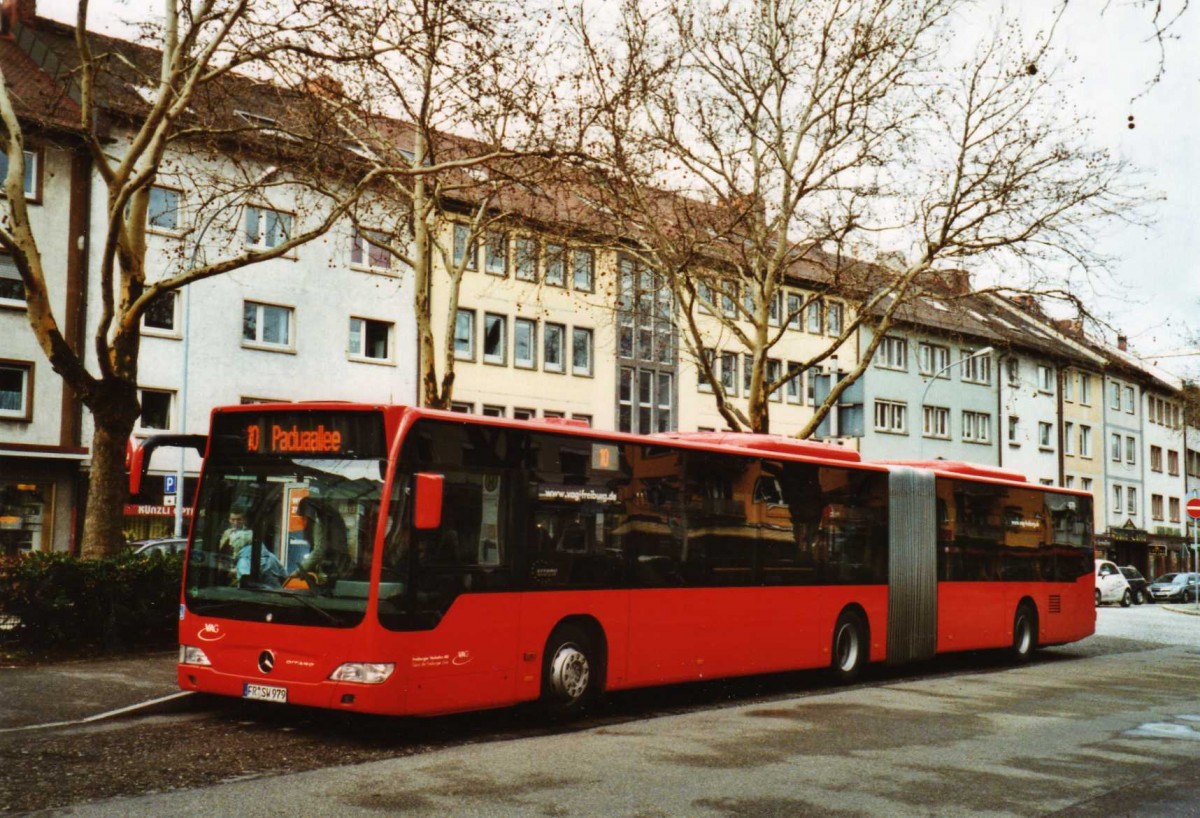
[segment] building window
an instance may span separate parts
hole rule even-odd
[[[1079,373],[1080,393],[1080,402],[1082,405],[1091,406],[1091,378],[1087,373]]]
[[[150,190],[146,224],[148,229],[173,233],[179,231],[182,223],[181,214],[181,206],[182,196],[180,191],[168,188],[153,186]]]
[[[564,345],[565,327],[560,324],[545,323],[544,328],[543,361],[544,371],[560,373],[564,371]]]
[[[950,437],[949,421],[950,417],[950,411],[947,407],[925,406],[923,410],[923,436],[931,438],[946,439]]]
[[[503,418],[505,417],[505,407],[501,406],[487,405],[486,404],[482,406],[481,411],[482,416],[488,417]]]
[[[946,371],[950,364],[950,351],[948,347],[932,344],[922,343],[918,346],[920,373],[924,375],[932,375],[936,373],[939,378],[949,378],[950,374]]]
[[[772,385],[781,380],[783,372],[782,367],[782,362],[777,359],[768,359],[766,369],[766,389],[770,389]],[[782,402],[783,396],[783,392],[782,388],[778,388],[771,391],[768,395],[768,400],[778,402]]]
[[[1011,415],[1007,417],[1007,439],[1009,444],[1014,445],[1019,445],[1019,417]]]
[[[902,338],[887,336],[882,339],[876,355],[876,367],[903,371],[907,370],[907,341]]]
[[[457,359],[466,360],[475,360],[474,341],[475,315],[474,310],[458,308],[456,315],[454,342],[454,354]]]
[[[712,394],[714,392],[711,382],[705,373],[704,367],[698,363],[697,368],[697,387],[699,392]],[[716,350],[707,348],[702,350],[702,354],[710,370],[715,367]]]
[[[593,329],[575,327],[572,331],[572,375],[592,376]]]
[[[1135,414],[1135,394],[1133,386],[1124,386],[1124,404],[1125,412],[1131,414]]]
[[[1038,426],[1039,432],[1039,447],[1042,449],[1052,449],[1052,424],[1048,422],[1039,422]]]
[[[735,318],[738,316],[736,302],[738,291],[738,286],[737,282],[727,280],[722,282],[723,288],[720,295],[721,309],[723,315],[728,318]]]
[[[5,252],[0,251],[0,302],[14,302],[24,306],[26,301],[24,286],[16,264],[11,255]]]
[[[1020,360],[1014,356],[1011,356],[1006,359],[1006,366],[1007,380],[1010,385],[1019,385],[1020,381]]]
[[[1082,477],[1081,480],[1081,490],[1088,492],[1092,492],[1093,482],[1093,478]]]
[[[970,411],[963,411],[963,441],[981,443],[990,443],[990,415],[986,413]]]
[[[552,243],[546,245],[545,274],[544,282],[549,286],[565,287],[565,249],[562,244]]]
[[[644,434],[669,431],[673,428],[673,377],[671,373],[647,369],[636,369],[632,367],[622,367],[619,374],[618,397],[618,431]]]
[[[544,410],[542,414],[544,419],[560,419],[565,417],[565,413],[561,411]]]
[[[539,248],[538,243],[534,238],[520,236],[515,239],[515,275],[517,279],[534,282],[538,281],[538,262]]]
[[[452,402],[451,404],[450,411],[458,413],[469,414],[474,413],[474,404],[465,402]]]
[[[492,275],[507,277],[508,273],[508,237],[503,231],[488,231],[485,242],[485,272]]]
[[[907,404],[899,402],[876,400],[874,410],[875,430],[884,433],[907,434]]]
[[[826,319],[827,317],[827,331],[830,336],[840,336],[843,330],[843,305],[839,303],[829,303],[827,306]]]
[[[247,206],[246,211],[246,242],[249,247],[264,249],[275,248],[291,238],[293,218],[292,214],[258,206]]]
[[[1074,423],[1070,422],[1065,422],[1063,428],[1063,447],[1065,455],[1074,455],[1075,451],[1074,436]]]
[[[788,293],[786,296],[787,314],[787,326],[792,329],[797,330],[801,329],[803,297],[797,293]]]
[[[1049,366],[1040,365],[1037,367],[1038,385],[1038,391],[1045,393],[1054,393],[1054,373],[1053,368]]]
[[[520,408],[514,407],[512,415],[514,420],[533,420],[536,416],[536,410],[529,408]]]
[[[1110,454],[1112,462],[1121,462],[1121,437],[1119,434],[1113,433],[1110,438]]]
[[[720,367],[720,374],[722,387],[725,394],[731,396],[735,396],[738,394],[737,383],[737,375],[738,357],[736,353],[730,353],[726,352],[721,354]]]
[[[743,396],[749,397],[751,392],[751,387],[753,372],[753,356],[746,354],[742,354],[742,368],[743,372],[742,385]]]
[[[149,304],[142,316],[142,329],[158,333],[174,333],[176,326],[176,308],[178,301],[176,290],[162,293]]]
[[[1074,402],[1074,384],[1076,372],[1069,370],[1064,372],[1062,382],[1063,397],[1066,402]]]
[[[1130,486],[1127,490],[1127,513],[1131,516],[1136,516],[1138,512],[1137,507],[1137,488]]]
[[[390,361],[392,352],[391,340],[394,324],[387,322],[351,316],[349,331],[349,355],[354,358],[372,361]]]
[[[1120,384],[1111,381],[1110,386],[1110,408],[1115,411],[1119,411],[1121,407]]]
[[[808,333],[815,334],[821,334],[824,326],[823,303],[819,299],[813,298],[806,307],[806,329]]]
[[[594,255],[591,250],[577,250],[572,252],[572,285],[577,291],[594,292]]]
[[[1161,473],[1163,470],[1162,448],[1158,446],[1151,446],[1150,453],[1150,467],[1152,471]]]
[[[768,304],[768,323],[772,326],[781,326],[782,298],[782,293],[776,292]]]
[[[1066,475],[1064,482],[1064,487],[1070,489],[1074,488],[1075,481],[1075,477],[1070,475]]]
[[[476,270],[478,265],[478,248],[476,243],[471,240],[471,230],[468,225],[456,222],[453,226],[453,251],[452,262],[455,269]]]
[[[1079,439],[1079,452],[1081,457],[1090,459],[1092,456],[1092,431],[1091,426],[1081,425]]]
[[[1176,476],[1180,475],[1179,456],[1178,451],[1168,450],[1167,455],[1167,459],[1168,473],[1172,476]]]
[[[355,267],[378,271],[390,271],[392,262],[392,255],[386,246],[388,240],[385,234],[374,231],[356,231],[351,238],[351,265]]]
[[[788,369],[790,377],[786,383],[785,393],[787,402],[798,405],[802,403],[803,397],[803,370],[799,364],[794,362],[788,362]]]
[[[1151,511],[1152,519],[1160,521],[1164,519],[1164,507],[1163,496],[1158,494],[1152,494],[1151,507]]]
[[[34,151],[27,150],[23,151],[25,165],[24,169],[23,190],[27,199],[35,200],[39,198],[38,182],[40,154]],[[0,150],[0,180],[7,177],[9,164],[7,153]]]
[[[520,368],[531,369],[536,368],[536,321],[517,317],[514,321],[514,365]]]
[[[505,316],[485,312],[484,322],[483,361],[490,364],[507,364],[507,359],[506,343],[507,339],[507,322]]]
[[[244,305],[243,342],[252,345],[285,349],[290,349],[292,345],[292,326],[293,308],[246,301]]]
[[[1180,512],[1180,499],[1176,497],[1169,498],[1169,518],[1170,522],[1177,523],[1181,521]]]
[[[1125,442],[1125,459],[1128,464],[1134,464],[1136,461],[1136,441],[1134,437],[1128,437],[1127,435]]]
[[[571,418],[574,420],[584,422],[588,427],[592,427],[593,423],[593,416],[589,414],[572,413]]]
[[[987,385],[991,384],[991,355],[975,355],[973,350],[962,350],[963,360],[963,373],[962,377],[963,381]]]
[[[28,362],[8,361],[0,361],[0,418],[27,421],[32,419],[32,398],[33,364]]]
[[[139,389],[139,400],[141,411],[138,421],[138,429],[143,430],[169,430],[173,428],[172,419],[173,413],[172,409],[174,393],[170,391],[149,389]]]

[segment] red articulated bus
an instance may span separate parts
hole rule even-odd
[[[374,713],[431,715],[540,700],[551,714],[572,715],[602,691],[809,668],[829,668],[840,680],[854,679],[868,661],[897,664],[958,650],[1008,648],[1022,661],[1037,647],[1079,640],[1094,631],[1091,495],[1029,484],[1015,473],[946,462],[870,463],[839,447],[766,435],[708,433],[635,436],[547,422],[509,421],[406,407],[324,403],[238,406],[213,411],[181,593],[179,679],[180,688],[244,698]]]

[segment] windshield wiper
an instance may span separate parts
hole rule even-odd
[[[304,605],[324,616],[327,620],[340,627],[344,625],[341,620],[310,599],[303,595],[283,589],[269,588],[264,587],[255,590],[278,596],[284,596],[299,601]]]

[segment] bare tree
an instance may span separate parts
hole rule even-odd
[[[26,117],[18,113],[6,77],[0,84],[0,136],[8,161],[0,241],[20,272],[31,330],[49,362],[94,418],[88,498],[81,553],[88,558],[111,553],[122,541],[123,465],[127,443],[140,413],[137,388],[142,316],[155,302],[187,284],[286,255],[330,229],[380,171],[327,162],[328,153],[313,146],[328,143],[328,106],[287,79],[313,75],[316,67],[367,58],[379,52],[376,44],[351,32],[372,29],[364,20],[347,26],[348,6],[280,3],[262,7],[247,0],[206,0],[183,6],[171,0],[164,3],[164,22],[142,46],[87,33],[89,0],[80,0],[73,42],[50,43],[65,71],[59,106],[75,118],[75,129],[104,191],[103,232],[92,236],[94,289],[99,295],[99,319],[92,328],[90,351],[71,347],[63,328],[76,317],[56,313],[48,287],[43,250],[52,237],[38,234],[31,222],[23,190]],[[194,190],[194,220],[174,260],[148,254],[147,223],[163,215],[152,211],[152,189],[169,178]],[[240,224],[241,208],[252,194],[271,203],[285,192],[297,217],[264,217],[265,241],[248,242],[237,228],[203,234],[208,227]],[[275,77],[276,85],[263,84],[251,75]]]
[[[539,183],[546,183],[560,139],[553,116],[554,82],[547,74],[546,15],[529,3],[464,3],[453,0],[399,0],[375,35],[388,48],[385,57],[361,68],[354,81],[371,89],[371,107],[342,121],[372,165],[384,172],[387,180],[355,209],[356,222],[380,248],[394,255],[414,276],[422,405],[449,408],[455,382],[455,319],[463,274],[474,267],[493,227],[546,209],[549,203]],[[434,290],[446,295],[440,323],[434,313]]]
[[[767,364],[791,319],[828,294],[851,298],[857,307],[830,341],[800,365],[807,369],[828,361],[867,324],[873,337],[799,434],[807,438],[866,367],[905,303],[929,293],[942,294],[940,270],[1020,262],[1026,272],[1053,255],[1089,268],[1097,262],[1087,238],[1098,217],[1125,217],[1136,202],[1124,189],[1123,164],[1087,144],[1082,121],[1063,105],[1051,71],[1036,71],[1036,58],[1050,47],[1043,39],[1023,42],[1019,28],[1001,24],[980,33],[976,50],[956,24],[959,0],[860,0],[708,2],[701,0],[663,0],[651,14],[645,4],[626,3],[614,42],[597,35],[596,22],[581,14],[574,19],[589,69],[584,87],[595,112],[590,146],[607,162],[602,187],[640,261],[668,281],[676,296],[681,336],[731,429],[769,430],[769,398],[795,374]],[[709,353],[716,339],[740,346],[752,367],[745,407],[725,397]],[[1069,287],[1049,286],[1043,276],[1020,285],[1010,269],[999,289],[1065,294]],[[887,266],[861,262],[866,241],[890,250]],[[808,293],[799,303],[780,301],[785,284]],[[670,187],[682,194],[670,198],[653,190]]]

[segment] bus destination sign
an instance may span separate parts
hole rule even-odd
[[[214,420],[212,450],[226,456],[297,456],[323,458],[378,458],[386,457],[382,414],[374,412],[355,412],[289,410],[285,411],[218,413]]]
[[[337,454],[342,451],[342,435],[340,431],[327,429],[323,424],[318,424],[315,429],[302,429],[297,423],[289,426],[269,422],[267,434],[264,439],[262,427],[256,422],[245,427],[247,453],[262,453],[265,441],[266,451],[272,453],[298,453]]]

